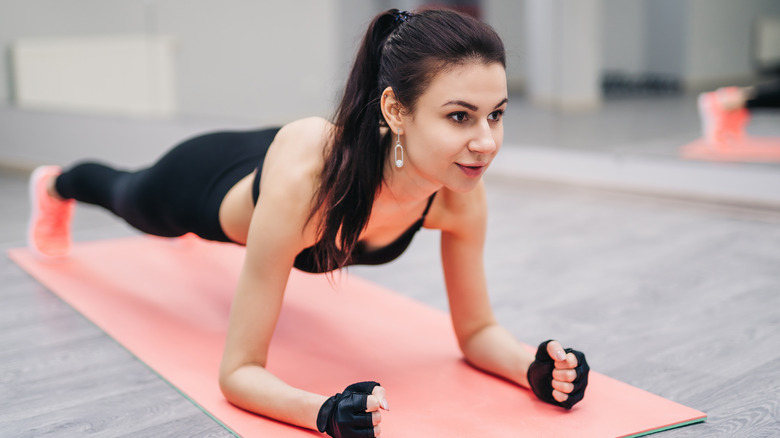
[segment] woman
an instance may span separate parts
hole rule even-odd
[[[391,10],[377,16],[370,25],[358,53],[333,123],[317,118],[301,119],[276,130],[209,134],[182,143],[149,169],[127,173],[94,163],[83,164],[64,172],[51,166],[35,172],[32,185],[37,196],[31,230],[32,244],[42,252],[54,255],[67,253],[67,221],[74,199],[105,206],[144,232],[173,237],[192,231],[204,238],[246,245],[246,255],[234,299],[219,382],[226,399],[239,407],[288,423],[325,432],[335,437],[380,436],[381,409],[387,409],[386,390],[373,381],[354,384],[330,398],[289,386],[263,368],[291,268],[314,272],[329,272],[350,264],[387,262],[401,254],[420,226],[441,230],[442,258],[454,329],[465,358],[476,367],[531,388],[540,399],[569,408],[583,397],[588,370],[583,353],[563,348],[555,340],[542,343],[535,358],[497,324],[489,305],[482,256],[486,224],[485,190],[481,178],[500,147],[503,137],[502,116],[507,103],[504,48],[495,31],[477,20],[451,11],[429,10],[413,14]]]

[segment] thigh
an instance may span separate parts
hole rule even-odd
[[[277,129],[255,131],[211,133],[192,138],[178,145],[161,158],[157,163],[147,170],[144,179],[144,184],[148,185],[146,192],[153,191],[159,208],[165,212],[166,220],[174,223],[209,240],[230,241],[219,226],[219,207],[222,200],[232,186],[255,169],[262,161]]]

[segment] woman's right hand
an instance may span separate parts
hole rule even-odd
[[[348,386],[344,391],[329,398],[320,408],[317,419],[317,427],[320,432],[324,432],[335,438],[377,438],[381,436],[381,417],[380,408],[388,410],[385,389],[376,382],[360,382]]]

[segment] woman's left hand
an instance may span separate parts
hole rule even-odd
[[[552,340],[541,343],[538,348],[535,361],[529,367],[527,375],[529,383],[534,393],[543,401],[569,409],[583,398],[588,381],[589,367],[583,353],[572,349],[564,349],[559,342]]]

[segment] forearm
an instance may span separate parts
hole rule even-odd
[[[318,412],[327,397],[292,387],[259,365],[245,365],[232,372],[224,375],[220,379],[220,386],[224,395],[229,402],[243,409],[283,422],[298,426],[316,430],[316,421]]]
[[[471,335],[468,340],[461,344],[461,348],[467,361],[477,368],[502,377],[528,388],[527,371],[534,358],[533,354],[525,350],[512,334],[502,327],[496,324],[492,324]]]

